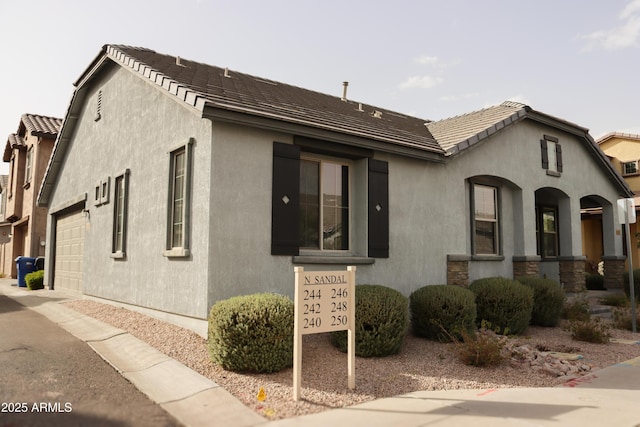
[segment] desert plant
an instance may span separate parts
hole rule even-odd
[[[572,321],[586,321],[590,319],[590,309],[588,301],[586,299],[586,295],[583,291],[575,295],[571,300],[566,301],[564,306],[563,313],[563,318]]]
[[[475,334],[471,334],[465,331],[461,333],[462,337],[462,341],[454,340],[455,345],[454,347],[460,360],[465,364],[478,367],[495,366],[499,365],[504,359],[502,352],[506,342],[506,337],[498,336],[496,332],[486,327],[481,327]]]
[[[612,313],[612,322],[614,328],[632,331],[633,330],[631,310],[630,306],[624,306],[615,308]],[[640,310],[636,308],[636,329],[640,324]]]
[[[557,325],[562,315],[565,301],[565,293],[556,280],[537,277],[524,277],[516,279],[521,283],[529,287],[533,290],[533,305],[530,324],[545,327],[552,327]]]
[[[208,321],[209,322],[208,343],[211,359],[225,369],[233,371],[274,372],[293,365],[294,303],[285,296],[267,293],[235,297],[217,302],[211,309]]]
[[[30,290],[38,290],[44,288],[44,270],[40,270],[26,274],[24,279],[27,287]]]
[[[478,279],[471,283],[469,287],[476,295],[477,314],[476,321],[481,327],[482,321],[489,322],[495,330],[502,334],[512,334],[517,335],[525,331],[529,324],[533,307],[533,290],[517,281],[501,277],[490,277],[492,278]]]
[[[355,290],[355,355],[362,357],[380,357],[395,354],[399,352],[405,337],[409,322],[408,301],[406,297],[396,290],[382,285],[356,285]],[[331,343],[343,352],[347,352],[347,331],[336,331],[331,333]]]
[[[412,329],[415,335],[435,340],[450,341],[452,337],[462,338],[461,332],[473,333],[476,329],[476,311],[475,294],[468,289],[451,285],[429,285],[418,289],[410,295],[409,302]]]
[[[629,306],[630,303],[629,298],[624,295],[620,294],[611,294],[603,297],[599,299],[600,304],[615,307],[622,307]]]
[[[640,301],[640,269],[633,269],[634,292],[635,298]],[[623,273],[623,279],[624,291],[628,298],[630,297],[629,274],[629,270]]]
[[[568,327],[568,329],[571,333],[573,339],[593,343],[608,343],[611,337],[610,328],[606,323],[602,322],[601,318],[598,317],[584,321],[571,321]]]

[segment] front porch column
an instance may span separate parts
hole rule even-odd
[[[601,259],[604,263],[604,287],[607,289],[623,289],[623,274],[625,271],[625,263],[626,257],[622,256],[602,256]]]
[[[516,279],[522,277],[539,277],[539,264],[542,257],[535,255],[537,256],[515,256],[512,258],[513,266],[513,278]]]
[[[566,292],[576,292],[585,288],[585,265],[586,257],[582,256],[572,256],[570,257],[559,257],[559,270],[560,282],[563,286]]]
[[[447,255],[447,284],[452,285],[466,287],[469,285],[469,262],[471,257],[467,255],[451,255]]]

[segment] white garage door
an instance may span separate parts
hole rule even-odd
[[[56,240],[54,282],[54,286],[57,290],[62,288],[75,291],[82,291],[83,254],[85,226],[85,218],[82,211],[78,211],[57,218],[56,229]]]

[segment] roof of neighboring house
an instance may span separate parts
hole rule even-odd
[[[597,144],[601,144],[605,142],[614,138],[615,138],[640,141],[640,135],[636,134],[625,133],[615,132],[611,132],[596,140]]]
[[[5,146],[5,150],[3,156],[3,161],[8,162],[11,157],[11,150],[25,146],[24,141],[24,136],[28,133],[32,135],[51,139],[55,139],[62,125],[62,119],[53,117],[26,113],[22,115],[20,121],[17,132],[9,135]]]
[[[586,129],[561,119],[538,112],[523,104],[512,102],[436,122],[418,118],[350,100],[346,96],[338,97],[226,69],[156,52],[150,49],[118,45],[104,45],[100,53],[75,83],[76,87],[62,128],[52,154],[38,199],[39,204],[46,205],[81,110],[88,83],[103,67],[114,63],[129,70],[197,110],[204,117],[274,128],[274,124],[295,129],[294,133],[309,137],[319,134],[324,139],[336,142],[348,141],[352,144],[383,151],[441,162],[492,135],[506,126],[526,118],[565,130],[583,139],[591,151],[615,178],[625,191],[629,189],[613,168]]]

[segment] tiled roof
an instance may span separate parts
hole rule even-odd
[[[14,133],[8,136],[8,141],[7,141],[11,148],[15,147],[24,146],[24,142],[23,138],[18,135]]]
[[[148,49],[118,45],[107,45],[103,48],[111,58],[130,68],[168,90],[189,104],[201,109],[206,105],[226,110],[303,125],[416,149],[442,154],[442,150],[425,125],[427,120],[417,118],[329,95],[226,69],[159,53]]]
[[[447,154],[454,154],[481,140],[525,116],[530,108],[523,104],[508,101],[496,106],[490,107],[477,111],[433,122],[426,124],[429,130]]]
[[[59,131],[62,124],[62,119],[58,118],[32,114],[23,114],[21,118],[21,122],[25,127],[27,131],[36,136],[46,136],[54,138]]]
[[[634,140],[640,141],[640,135],[636,134],[625,133],[617,132],[611,132],[596,140],[597,144],[601,144],[610,139],[615,138]]]

